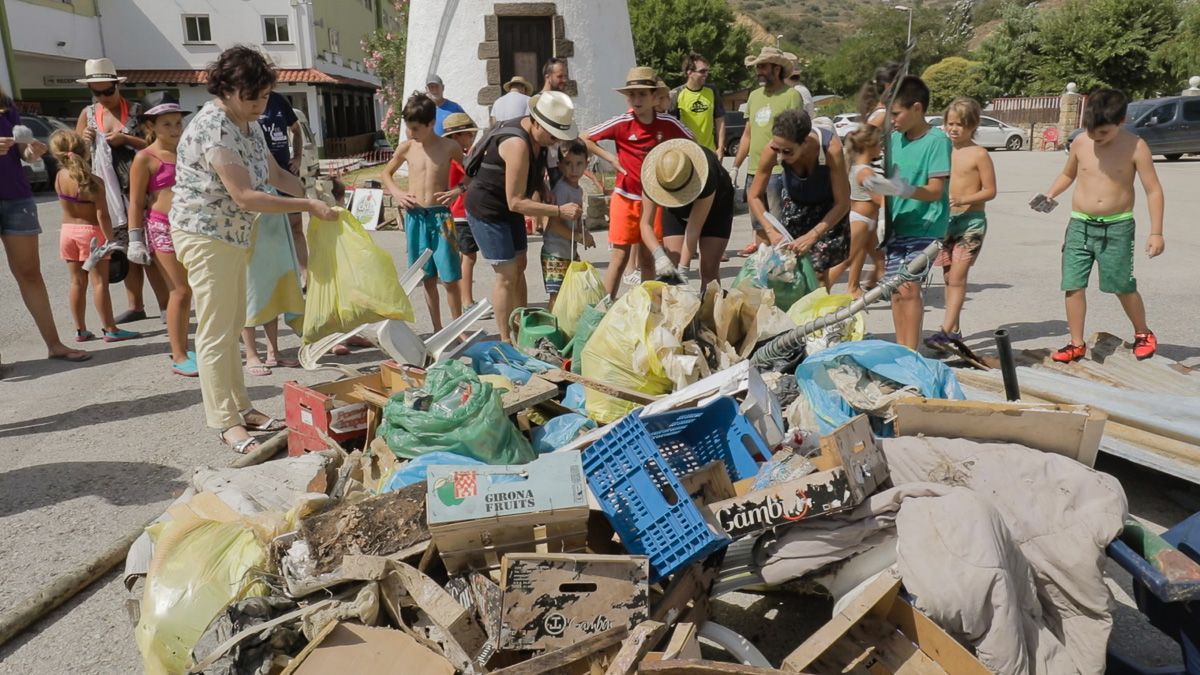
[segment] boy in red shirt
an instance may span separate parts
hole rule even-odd
[[[466,175],[463,164],[452,160],[449,177],[449,191],[438,201],[448,206],[455,221],[456,244],[462,257],[461,278],[458,282],[464,308],[468,308],[475,303],[473,293],[473,274],[479,248],[473,236],[466,216],[465,201],[465,186],[462,182]],[[478,129],[467,113],[455,113],[447,116],[443,123],[443,137],[456,141],[462,149],[464,158],[468,155],[477,135]]]
[[[658,81],[655,70],[648,67],[635,67],[629,71],[625,87],[616,90],[625,94],[630,106],[629,111],[596,126],[580,136],[592,154],[601,158],[616,168],[618,175],[610,203],[609,240],[613,250],[604,281],[607,292],[615,299],[620,285],[621,274],[634,246],[641,243],[640,225],[642,208],[641,168],[644,158],[654,146],[663,141],[675,138],[692,138],[692,134],[675,117],[655,111],[655,97]],[[643,279],[653,278],[651,252],[643,249],[640,258]],[[613,141],[616,147],[616,157],[596,144],[605,140]]]

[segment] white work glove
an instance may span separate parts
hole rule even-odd
[[[914,192],[916,188],[907,182],[903,177],[895,176],[890,178],[877,175],[872,175],[863,181],[863,186],[867,191],[878,195],[894,197],[910,198]]]
[[[131,228],[128,230],[130,242],[127,253],[127,257],[130,262],[143,266],[147,266],[151,264],[151,260],[150,253],[145,243],[145,228]]]
[[[112,252],[125,250],[124,246],[115,241],[108,241],[103,245],[97,245],[97,238],[92,237],[89,246],[90,254],[81,267],[85,271],[89,271]]]
[[[1029,206],[1034,210],[1043,213],[1051,213],[1057,206],[1059,202],[1043,194],[1039,193],[1030,201]]]
[[[653,252],[655,272],[658,277],[677,275],[676,267],[665,250],[664,246],[660,246]]]
[[[16,125],[12,127],[12,133],[15,143],[24,145],[34,142],[35,138],[33,132],[29,127],[22,125]]]

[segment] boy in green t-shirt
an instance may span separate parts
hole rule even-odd
[[[891,216],[893,232],[889,232],[885,258],[886,277],[897,274],[932,242],[945,238],[949,222],[949,191],[947,185],[951,170],[952,143],[941,130],[930,127],[924,119],[931,95],[927,86],[919,77],[907,76],[899,83],[891,108],[894,131],[889,141],[889,178],[874,175],[863,182],[868,191],[888,197],[886,207]],[[920,282],[909,281],[902,284],[892,298],[892,309],[897,343],[916,350],[921,338],[924,308]]]

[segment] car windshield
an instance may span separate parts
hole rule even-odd
[[[1156,105],[1150,101],[1140,101],[1129,104],[1126,117],[1129,122],[1135,122],[1143,115],[1154,107]]]

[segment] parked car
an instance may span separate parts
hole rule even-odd
[[[1149,146],[1152,154],[1162,156],[1169,161],[1177,161],[1185,154],[1200,153],[1200,98],[1179,96],[1173,96],[1129,103],[1124,128],[1145,140]],[[1067,137],[1065,151],[1069,153],[1071,144],[1085,129],[1074,129]]]
[[[940,128],[943,127],[944,119],[943,121],[943,116],[937,115],[925,116],[926,122],[932,127]]]
[[[860,115],[856,113],[843,113],[835,116],[833,119],[834,130],[840,138],[844,138],[848,134],[856,130],[861,127]]]
[[[1029,131],[1006,123],[993,117],[981,116],[980,125],[973,138],[977,144],[988,149],[1004,148],[1010,150],[1020,150],[1029,144]]]
[[[30,128],[35,138],[44,143],[48,144],[50,135],[55,131],[62,129],[72,130],[74,126],[69,126],[58,119],[37,114],[21,114],[22,124]],[[58,163],[48,151],[42,158],[44,165],[43,169],[51,182],[58,171]],[[33,183],[36,189],[37,183]]]
[[[746,125],[746,117],[744,112],[740,111],[727,111],[725,115],[725,132],[726,142],[724,150],[726,155],[731,156],[736,155],[739,148],[740,141]]]

